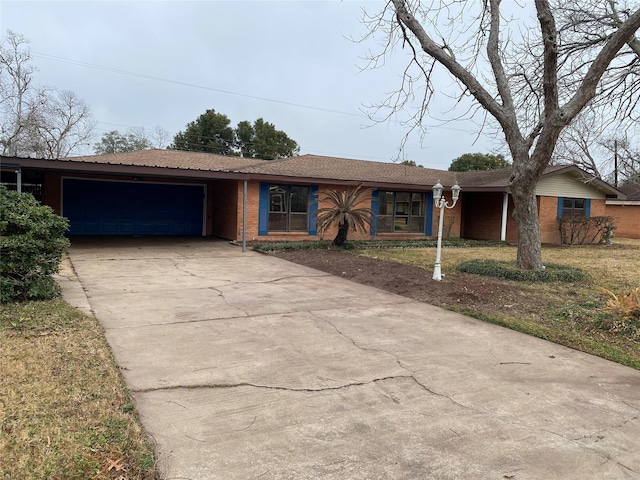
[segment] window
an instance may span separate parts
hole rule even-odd
[[[309,205],[309,187],[305,186],[285,185],[269,185],[269,197],[268,230],[285,232],[292,231],[308,231]]]
[[[425,200],[424,193],[380,191],[379,194],[377,230],[381,233],[392,232],[423,233],[425,220]]]
[[[584,199],[574,198],[563,198],[561,205],[561,217],[588,217],[588,200]]]
[[[42,197],[44,178],[43,174],[40,172],[35,172],[23,169],[21,177],[21,192],[30,193],[40,202],[42,202]],[[0,171],[0,184],[4,185],[7,189],[16,191],[17,189],[18,178],[16,168],[2,168]]]

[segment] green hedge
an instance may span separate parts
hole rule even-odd
[[[0,186],[0,301],[5,302],[20,300],[39,300],[52,298],[59,295],[59,287],[51,276],[58,271],[61,257],[69,245],[69,241],[63,236],[68,227],[68,221],[64,218],[56,215],[50,207],[41,205],[31,194],[6,190],[5,186]]]
[[[292,241],[270,242],[258,242],[253,245],[253,250],[261,252],[267,252],[297,250],[322,249],[336,249],[353,250],[380,249],[435,248],[437,241],[432,239],[423,239],[419,240],[349,240],[340,248],[336,247],[329,241]],[[450,238],[443,242],[443,248],[456,248],[508,246],[511,246],[505,242],[493,241],[485,241],[469,240],[457,238]]]
[[[578,268],[570,266],[557,264],[546,264],[544,270],[524,270],[516,268],[513,262],[479,259],[475,259],[462,262],[458,265],[458,270],[462,272],[502,278],[522,282],[569,282],[584,281],[590,278],[588,274],[582,270]]]

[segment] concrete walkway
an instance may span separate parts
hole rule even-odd
[[[60,275],[67,299],[97,315],[134,397],[144,425],[156,443],[160,469],[165,479],[536,479],[640,479],[640,372],[544,341],[278,259],[205,239],[103,239],[74,242],[69,253],[79,284],[69,265]]]

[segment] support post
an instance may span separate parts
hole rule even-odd
[[[246,252],[246,237],[247,215],[247,180],[243,180],[243,207],[242,230],[242,253]]]
[[[22,175],[21,168],[19,168],[15,171],[16,175],[16,182],[17,186],[16,188],[18,193],[22,193]]]
[[[502,213],[501,222],[501,236],[500,240],[504,242],[506,239],[507,224],[508,206],[508,201],[509,195],[506,191],[503,195]]]

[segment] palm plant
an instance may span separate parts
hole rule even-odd
[[[359,231],[366,232],[366,227],[372,225],[373,217],[374,214],[370,207],[358,206],[369,199],[373,189],[362,189],[359,184],[354,190],[347,189],[343,192],[333,190],[328,192],[319,201],[330,206],[319,208],[316,213],[316,224],[319,232],[324,232],[330,228],[333,224],[338,224],[338,231],[336,236],[333,241],[334,245],[341,246],[345,243],[350,228],[355,231]]]

